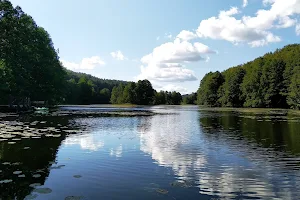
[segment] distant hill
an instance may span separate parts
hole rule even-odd
[[[124,85],[128,83],[127,81],[116,80],[104,79],[98,78],[94,76],[88,74],[75,72],[65,69],[66,73],[66,80],[67,84],[65,88],[65,99],[64,103],[69,104],[106,104],[110,103],[110,99],[112,90],[116,85],[116,87],[122,84]]]

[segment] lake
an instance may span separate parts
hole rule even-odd
[[[120,199],[124,200],[139,199],[183,200],[190,199],[300,199],[300,116],[290,114],[282,110],[259,110],[253,112],[241,111],[237,109],[226,110],[218,109],[200,109],[196,106],[164,106],[125,108],[98,106],[92,108],[75,106],[77,107],[61,107],[60,114],[44,115],[40,114],[16,116],[0,114],[0,199],[67,199]],[[132,113],[128,115],[116,114],[110,115],[110,112]]]

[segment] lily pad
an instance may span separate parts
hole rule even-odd
[[[16,142],[8,142],[8,144],[16,144]]]
[[[24,147],[24,150],[30,149],[30,147]]]
[[[1,164],[5,165],[11,165],[11,163],[9,162],[5,162]]]
[[[11,165],[16,166],[22,164],[19,162],[14,162],[16,163],[12,163]]]
[[[39,196],[36,194],[29,194],[31,195],[27,195],[24,199],[25,200],[32,200],[37,198]]]
[[[32,191],[42,194],[48,194],[52,192],[53,191],[49,188],[37,188]]]
[[[13,174],[18,175],[22,173],[22,171],[14,171]]]
[[[30,184],[29,186],[34,188],[35,187],[41,186],[41,184],[39,183],[32,183],[34,184]]]
[[[25,178],[25,175],[23,174],[17,176],[20,178]]]
[[[57,165],[59,166],[53,166],[49,168],[51,169],[60,169],[66,165]]]
[[[0,180],[0,184],[7,183],[9,183],[13,181],[14,180],[8,179],[4,180]]]
[[[164,189],[159,189],[161,188],[157,189],[156,188],[156,192],[160,193],[161,194],[168,194],[168,191]]]
[[[79,175],[75,175],[72,177],[77,178],[81,178],[83,176]]]
[[[35,174],[31,177],[36,178],[38,178],[42,176],[39,174]]]

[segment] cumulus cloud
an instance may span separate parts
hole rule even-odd
[[[256,16],[254,17],[250,17],[248,16],[243,18],[244,24],[250,28],[256,28],[262,30],[268,30],[274,28],[287,28],[292,26],[296,24],[296,19],[293,19],[294,15],[299,14],[300,14],[300,1],[298,0],[277,0],[275,1],[269,2],[272,3],[271,8],[268,10],[262,9],[257,11]]]
[[[98,56],[92,56],[94,57],[87,58],[83,58],[81,62],[77,63],[68,61],[62,59],[60,60],[63,66],[68,69],[71,70],[77,71],[92,70],[96,68],[98,66],[105,65],[105,62]]]
[[[171,42],[165,43],[157,47],[149,54],[142,57],[141,62],[144,64],[141,67],[141,74],[136,79],[148,79],[153,81],[168,82],[176,82],[193,81],[197,79],[192,70],[186,68],[184,64],[192,62],[196,62],[202,60],[206,60],[203,58],[203,54],[216,53],[207,46],[198,42],[193,43],[193,44],[187,41],[182,41],[178,38]]]
[[[270,43],[280,42],[281,38],[275,35],[270,31],[273,29],[281,29],[291,27],[296,25],[296,15],[300,14],[300,0],[264,0],[263,3],[265,5],[270,5],[270,9],[261,9],[256,12],[255,16],[244,16],[239,19],[239,18],[235,16],[241,12],[235,6],[226,11],[221,11],[217,17],[212,17],[201,21],[197,31],[198,36],[202,38],[209,38],[214,39],[225,40],[231,42],[235,44],[243,43],[247,43],[253,47],[262,46],[266,45]]]
[[[184,67],[183,66],[178,64],[176,65],[168,65],[170,64],[162,65],[151,64],[145,67],[141,65],[141,74],[136,78],[140,80],[142,79],[146,79],[154,81],[167,82],[179,82],[192,81],[197,80],[196,76],[195,76],[193,71]]]
[[[218,17],[212,17],[206,20],[202,20],[197,30],[197,33],[199,37],[209,38],[214,39],[226,40],[235,44],[245,42],[249,44],[254,47],[259,46],[265,45],[271,42],[279,42],[280,38],[267,31],[254,28],[244,23],[243,20],[238,20],[233,16],[239,13],[239,10],[235,7],[227,11],[221,11]],[[246,19],[246,17],[243,18]]]
[[[117,60],[124,61],[122,60],[127,60],[127,59],[120,50],[116,50],[118,51],[112,52],[110,53],[112,57],[116,59]]]
[[[177,38],[181,39],[183,41],[187,41],[197,38],[197,34],[194,33],[186,30],[182,30],[177,36]]]
[[[243,7],[245,8],[248,4],[248,0],[243,0]]]
[[[173,42],[171,42],[165,43],[155,48],[154,48],[153,52],[145,56],[141,59],[142,62],[147,64],[152,63],[176,63],[189,62],[198,61],[203,59],[201,55],[209,53],[216,53],[207,46],[201,43],[197,42],[193,44],[189,42],[185,41],[181,41],[177,39]]]

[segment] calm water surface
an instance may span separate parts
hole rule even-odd
[[[140,108],[164,114],[163,115],[127,117],[71,117],[67,116],[45,117],[24,116],[16,121],[11,119],[5,118],[0,119],[0,199],[97,199],[159,199],[163,200],[210,199],[300,199],[300,118],[275,112],[266,114],[241,113],[234,111],[201,110],[193,106],[173,107],[158,106]],[[70,107],[66,109],[85,109]],[[18,136],[10,136],[17,132]]]

